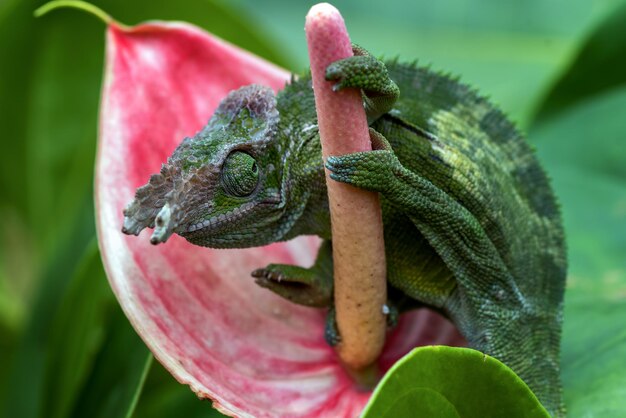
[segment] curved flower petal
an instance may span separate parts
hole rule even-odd
[[[357,416],[371,393],[357,390],[323,337],[324,312],[294,305],[255,285],[250,277],[250,271],[271,262],[311,265],[319,242],[317,238],[305,237],[289,242],[245,250],[212,250],[194,246],[175,235],[165,245],[151,246],[146,230],[138,238],[121,234],[123,208],[133,197],[135,188],[145,183],[151,173],[156,172],[182,139],[201,129],[226,93],[245,84],[260,83],[279,90],[290,77],[287,72],[187,24],[153,22],[128,29],[110,25],[107,34],[107,63],[102,101],[96,187],[97,222],[102,255],[112,287],[128,318],[159,361],[182,383],[187,384],[200,396],[213,399],[216,407],[226,413],[242,416]],[[389,338],[380,362],[384,370],[417,344],[461,343],[461,339],[452,325],[434,313],[425,310],[405,316]]]

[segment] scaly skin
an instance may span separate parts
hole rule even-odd
[[[444,313],[453,321],[472,347],[500,359],[522,378],[554,416],[564,416],[559,375],[560,332],[566,267],[564,241],[558,208],[545,175],[526,142],[504,115],[478,94],[457,81],[422,68],[393,61],[384,64],[355,47],[355,57],[333,63],[327,70],[327,78],[336,81],[336,88],[361,88],[370,125],[373,151],[328,158],[327,166],[334,180],[381,193],[390,298],[401,311],[423,305]],[[222,103],[206,127],[193,138],[186,138],[151,181],[138,190],[134,201],[125,210],[124,232],[137,235],[145,227],[155,227],[151,242],[160,243],[176,232],[194,244],[217,248],[253,247],[306,234],[315,234],[326,240],[312,269],[274,264],[252,272],[258,284],[302,305],[330,308],[332,299],[332,262],[330,226],[323,167],[310,76],[294,79],[276,98],[269,89],[250,85],[231,93]],[[336,342],[332,316],[326,337]]]

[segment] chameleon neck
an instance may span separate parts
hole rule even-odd
[[[282,142],[279,147],[279,157],[282,161],[283,174],[282,179],[282,189],[283,200],[286,204],[283,214],[283,235],[280,240],[288,240],[300,235],[316,235],[325,239],[330,239],[331,235],[327,193],[315,105],[315,101],[309,74],[292,80],[277,96],[277,106],[280,116],[278,127],[278,137]]]
[[[288,194],[287,215],[287,221],[291,226],[284,238],[286,240],[294,238],[300,235],[316,235],[325,239],[331,239],[330,218],[328,204],[328,199],[321,154],[321,147],[318,133],[316,129],[303,139],[297,149],[289,155],[287,167],[291,167],[284,174],[283,184]],[[293,214],[299,214],[295,218]]]

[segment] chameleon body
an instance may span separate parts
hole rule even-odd
[[[563,416],[559,370],[560,339],[566,264],[563,232],[559,212],[547,179],[526,141],[501,112],[465,84],[415,65],[391,61],[383,63],[355,46],[355,56],[332,64],[327,69],[327,79],[336,81],[335,88],[361,88],[374,150],[330,158],[325,162],[333,180],[381,193],[390,301],[400,310],[421,307],[435,309],[451,319],[472,347],[497,358],[513,369],[530,387],[553,416]],[[194,244],[217,248],[255,247],[312,233],[325,239],[313,268],[271,264],[252,273],[258,284],[300,304],[319,307],[332,306],[332,262],[330,221],[314,99],[309,75],[292,80],[276,97],[269,88],[253,85],[233,91],[224,99],[204,129],[191,138],[186,138],[145,186],[138,189],[134,201],[126,208],[123,232],[137,235],[145,227],[155,227],[151,240],[155,245],[176,232]],[[326,338],[337,342],[331,319]]]

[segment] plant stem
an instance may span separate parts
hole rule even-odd
[[[34,17],[40,17],[54,10],[61,8],[72,8],[84,11],[98,18],[107,25],[114,23],[121,27],[125,26],[117,22],[108,14],[98,7],[85,1],[75,0],[56,0],[47,3],[41,6],[34,11]]]

